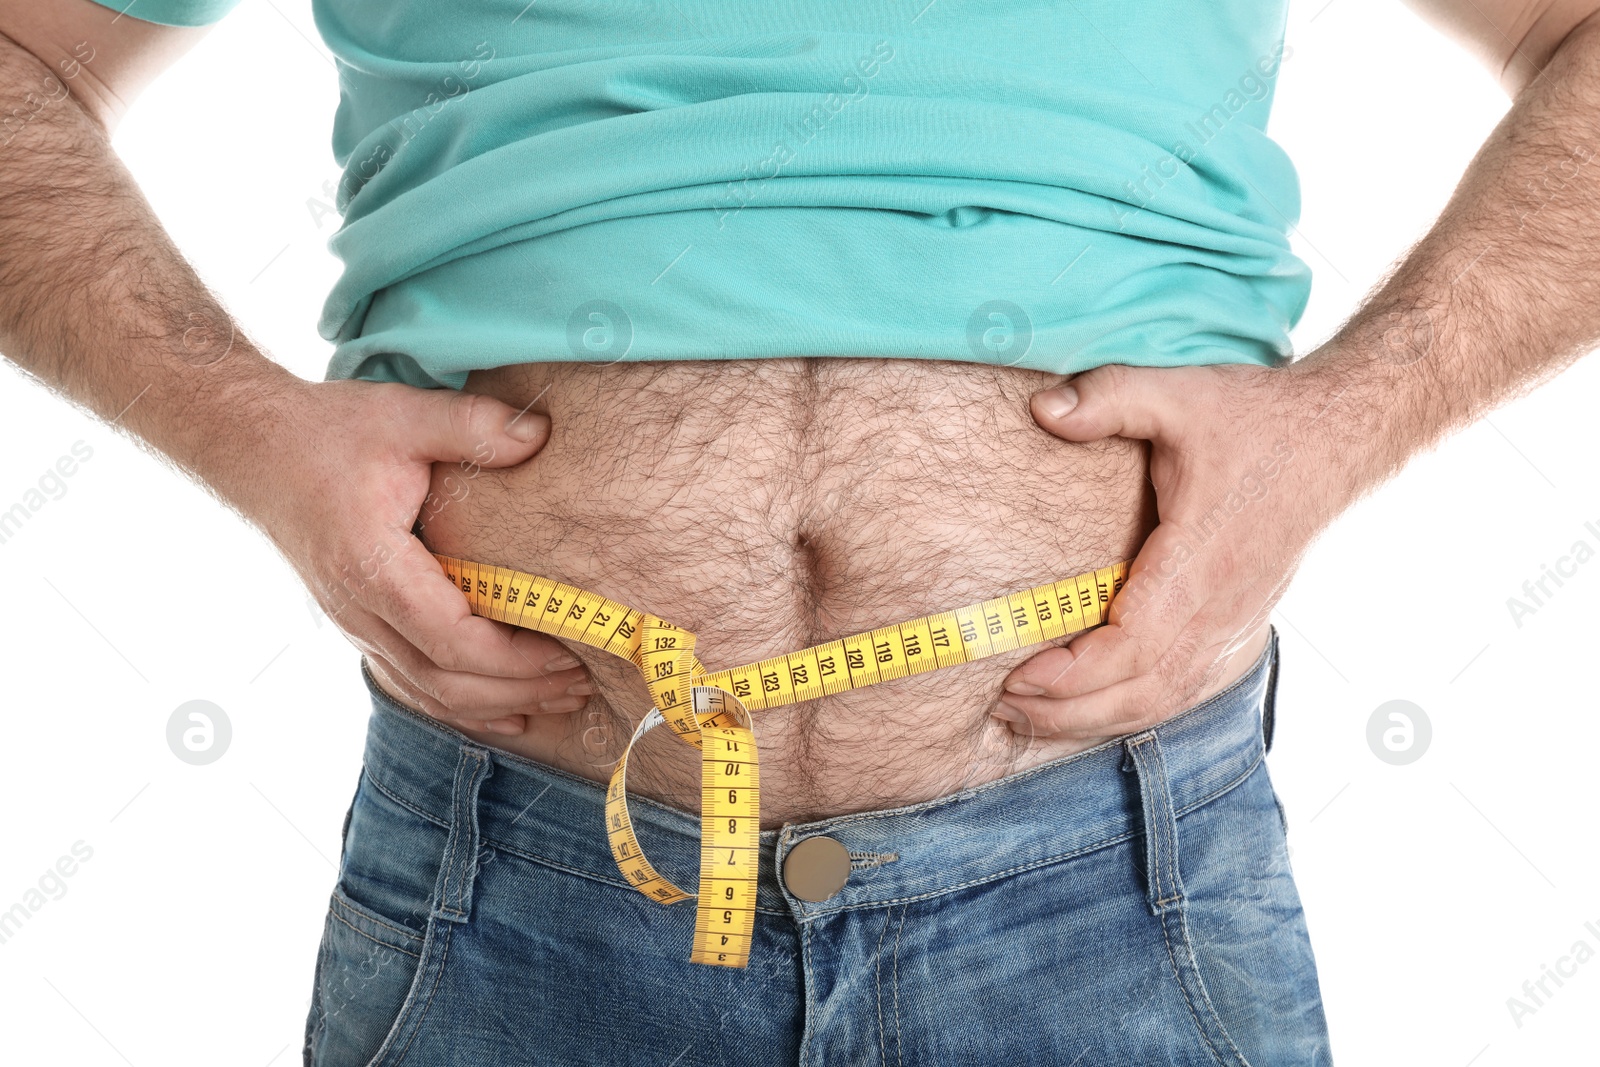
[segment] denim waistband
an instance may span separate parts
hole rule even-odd
[[[1120,739],[927,802],[798,823],[761,831],[757,910],[803,917],[938,895],[1107,847],[1142,833],[1140,792],[1125,739]],[[493,766],[479,788],[477,814],[480,838],[484,844],[602,883],[628,888],[609,851],[604,818],[605,786],[554,767],[479,745],[459,732],[399,704],[378,688],[363,664],[362,673],[375,703],[364,755],[367,779],[397,802],[441,826],[451,825],[453,784],[463,746],[484,753]],[[1153,731],[1160,741],[1174,814],[1180,817],[1226,792],[1249,774],[1264,756],[1262,713],[1277,662],[1276,632],[1252,667],[1225,690],[1167,720]],[[692,893],[699,880],[700,826],[699,816],[633,795],[629,807],[641,846],[657,871]],[[825,901],[810,904],[788,894],[777,874],[778,863],[799,840],[818,835],[834,837],[852,853],[852,870],[843,889]]]

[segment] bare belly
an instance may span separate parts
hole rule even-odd
[[[1029,394],[1061,379],[1035,371],[951,362],[858,359],[780,359],[612,365],[528,364],[472,374],[466,388],[549,414],[553,429],[545,449],[516,469],[482,471],[453,493],[441,480],[455,467],[439,467],[433,489],[452,502],[425,524],[424,539],[432,550],[520,569],[583,587],[693,630],[708,671],[733,666],[919,615],[941,611],[1134,557],[1155,519],[1144,444],[1118,438],[1086,445],[1063,442],[1035,426],[1028,409]],[[1093,742],[1043,740],[1020,735],[991,715],[1007,673],[1043,645],[755,715],[762,765],[762,827],[919,802],[1081,750]],[[597,690],[585,709],[568,715],[531,715],[523,736],[474,735],[486,743],[603,783],[650,702],[635,666],[600,651],[574,645]],[[698,753],[662,728],[644,738],[630,763],[629,790],[687,811],[699,811]]]

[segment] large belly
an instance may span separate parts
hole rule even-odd
[[[438,468],[434,489],[449,504],[427,521],[422,536],[432,550],[527,571],[583,587],[690,629],[708,671],[734,666],[908,618],[941,611],[1131,558],[1155,521],[1144,444],[1117,438],[1091,444],[1066,443],[1037,428],[1028,411],[1029,394],[1060,379],[1034,371],[950,362],[791,359],[612,365],[529,364],[473,374],[466,387],[551,416],[550,442],[533,459],[511,470],[483,470],[468,480],[454,466]],[[1043,645],[755,714],[762,764],[762,827],[926,800],[1082,749],[1087,742],[1047,741],[1020,735],[990,716],[1007,673]],[[520,738],[482,734],[484,742],[603,782],[650,702],[635,666],[600,651],[575,645],[596,686],[588,707],[571,715],[534,715]],[[659,729],[642,741],[629,765],[629,789],[690,812],[699,810],[698,753]]]

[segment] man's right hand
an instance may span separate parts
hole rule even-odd
[[[211,486],[266,533],[292,565],[325,611],[366,656],[374,676],[434,717],[507,734],[523,732],[526,714],[569,713],[585,705],[587,674],[563,646],[550,637],[471,614],[466,598],[449,580],[412,528],[465,498],[480,468],[512,467],[537,453],[549,436],[548,416],[517,410],[489,396],[361,381],[297,382],[272,407],[271,425],[260,426],[256,447],[212,467]],[[436,463],[448,467],[442,496],[428,491]]]
[[[0,141],[0,250],[0,351],[56,390],[138,438],[235,507],[269,536],[389,690],[438,717],[506,733],[522,732],[527,714],[573,712],[585,703],[586,673],[554,639],[477,617],[412,530],[421,512],[451,503],[427,499],[435,463],[449,464],[463,487],[480,467],[509,467],[536,454],[550,432],[546,416],[519,413],[494,398],[363,381],[307,382],[267,358],[228,317],[169,238],[110,146],[109,133],[122,109],[157,72],[198,40],[205,30],[143,22],[84,0],[0,0]]]

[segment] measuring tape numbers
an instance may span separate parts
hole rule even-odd
[[[592,646],[635,663],[642,673],[653,704],[632,735],[611,776],[605,799],[606,832],[617,867],[631,886],[662,905],[697,900],[691,962],[740,968],[747,965],[754,925],[759,853],[759,764],[750,712],[791,704],[967,662],[1100,626],[1130,567],[1125,562],[950,611],[909,620],[716,673],[707,672],[695,654],[695,635],[654,615],[573,586],[522,572],[434,553],[447,576],[467,598],[473,614]],[[628,813],[626,782],[628,757],[643,734],[663,724],[701,752],[702,782],[700,892],[689,893],[655,870],[643,853]]]

